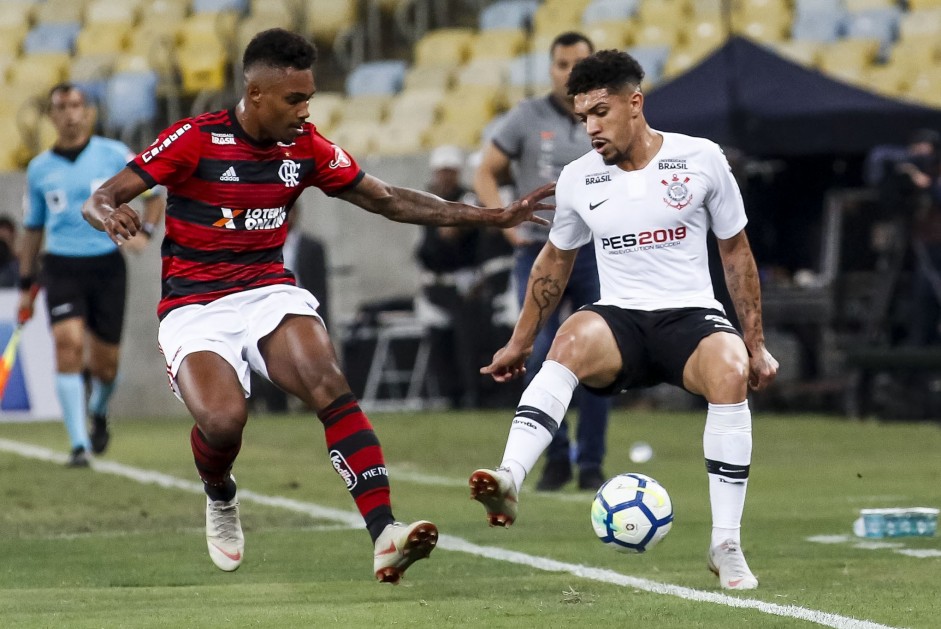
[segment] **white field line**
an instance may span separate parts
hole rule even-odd
[[[610,570],[563,562],[491,546],[479,546],[456,536],[442,535],[439,539],[438,548],[525,566],[545,571],[568,573],[581,578],[694,601],[712,603],[737,608],[752,609],[763,613],[802,620],[837,629],[893,629],[886,625],[791,605],[782,605],[668,584],[621,574]],[[240,501],[264,504],[359,528],[364,527],[358,513],[330,508],[277,496],[269,496],[240,488],[239,493]],[[120,476],[142,483],[203,494],[201,483],[183,480],[163,473],[96,459],[90,464],[94,471]],[[66,455],[45,448],[0,438],[0,450],[25,457],[60,464],[65,464]]]
[[[874,541],[849,535],[822,535],[805,538],[809,542],[825,544],[845,544],[859,550],[891,550],[897,554],[922,559],[933,559],[941,557],[941,550],[933,549],[913,549],[907,548],[905,543],[898,541]]]

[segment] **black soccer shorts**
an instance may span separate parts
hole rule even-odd
[[[603,388],[596,388],[583,385],[588,390],[598,395],[611,396],[627,390],[652,386],[662,383],[668,383],[683,388],[683,371],[688,360],[702,339],[716,332],[727,332],[742,336],[720,310],[705,308],[684,308],[649,311],[624,309],[616,306],[589,304],[580,309],[597,313],[604,319],[613,333],[621,355],[622,369],[612,384]]]
[[[125,309],[127,272],[124,258],[119,250],[102,256],[74,257],[45,254],[43,264],[42,281],[45,288],[48,313],[52,324],[74,317],[82,317],[91,332],[106,343],[119,344],[121,339]]]

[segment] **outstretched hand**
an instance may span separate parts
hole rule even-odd
[[[141,228],[141,221],[139,216],[135,210],[125,203],[116,208],[101,220],[104,230],[115,244],[121,246],[135,236]]]
[[[544,185],[501,209],[495,226],[503,228],[513,227],[527,221],[546,226],[550,224],[549,220],[535,215],[535,211],[546,210],[554,210],[555,205],[540,203],[542,199],[552,196],[555,191],[555,181]]]

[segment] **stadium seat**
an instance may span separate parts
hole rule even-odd
[[[414,45],[414,65],[436,65],[451,64],[455,66],[463,64],[468,58],[470,45],[475,35],[474,29],[466,28],[448,28],[429,31]]]
[[[777,22],[761,20],[747,20],[742,22],[737,23],[735,27],[735,32],[759,42],[772,43],[782,42],[789,39],[790,29],[790,22]]]
[[[726,0],[697,0],[689,4],[691,15],[695,18],[717,19],[722,17]]]
[[[70,60],[68,53],[38,53],[24,55],[9,69],[8,82],[8,89],[18,90],[25,96],[45,96],[47,91],[54,85],[65,79]]]
[[[905,95],[910,99],[935,107],[941,107],[941,92],[938,88],[941,83],[941,65],[934,65],[934,66],[923,68],[914,76],[909,84]]]
[[[584,25],[581,32],[587,36],[598,50],[611,48],[616,49],[621,49],[631,41],[631,23],[626,21],[610,21],[606,22],[595,22]],[[548,45],[544,49],[548,55]]]
[[[647,81],[654,84],[660,81],[664,67],[671,50],[669,46],[657,45],[651,46],[635,46],[628,49],[628,52],[638,61],[645,72]]]
[[[0,172],[10,172],[19,170],[25,165],[21,163],[22,159],[22,131],[18,122],[16,116],[0,115],[0,134],[5,138],[4,142],[0,143]]]
[[[471,41],[468,50],[470,60],[495,58],[500,59],[509,59],[525,51],[527,44],[525,32],[519,29],[493,29],[479,32]]]
[[[28,25],[7,25],[9,26],[0,25],[0,55],[18,56],[22,48],[22,43],[29,30]]]
[[[683,43],[682,48],[695,55],[702,51],[707,51],[716,47],[726,40],[726,25],[720,21],[708,19],[700,19],[702,20],[692,21],[690,27],[681,31]]]
[[[843,0],[843,6],[848,12],[853,13],[864,11],[876,10],[890,8],[898,8],[899,3],[898,0]]]
[[[186,0],[154,0],[143,4],[141,11],[140,25],[145,27],[157,25],[162,25],[165,27],[173,26],[175,29],[189,13],[189,2]]]
[[[504,96],[502,89],[494,87],[475,86],[456,89],[446,94],[440,105],[439,123],[459,123],[466,120],[470,124],[477,124],[473,121],[479,121],[480,127],[495,114],[502,103]]]
[[[28,32],[23,42],[23,51],[28,54],[37,53],[47,53],[62,52],[71,54],[75,41],[82,25],[76,21],[70,22],[40,23]]]
[[[68,23],[82,23],[85,4],[84,0],[45,0],[37,4],[34,13],[34,19],[37,24]]]
[[[601,22],[627,20],[634,16],[637,12],[640,4],[640,0],[593,0],[584,10],[582,14],[581,22],[586,25],[597,22]]]
[[[192,0],[193,14],[228,12],[234,12],[240,14],[244,13],[248,10],[249,4],[247,0]]]
[[[181,46],[193,49],[205,46],[212,49],[217,42],[225,52],[234,40],[238,15],[229,12],[221,13],[205,13],[191,15],[182,21],[177,32]]]
[[[135,24],[139,9],[139,3],[119,0],[94,0],[85,7],[84,25],[87,27],[94,24],[121,25],[129,28]]]
[[[157,113],[157,97],[156,92],[158,77],[154,71],[148,72],[119,72],[111,76],[107,82],[103,104],[105,113],[104,126],[109,133],[125,135],[143,124],[150,124],[155,120]]]
[[[788,0],[741,0],[733,5],[734,11],[733,17],[737,18],[741,18],[747,21],[753,19],[765,19],[778,20],[784,17],[789,18],[791,14],[791,9]]]
[[[916,37],[929,36],[937,39],[941,30],[941,8],[937,8],[939,9],[911,11],[901,15],[898,26],[899,32],[899,38],[904,41],[912,37]]]
[[[453,83],[454,75],[456,71],[456,66],[448,64],[436,65],[420,65],[409,68],[404,79],[403,89],[407,90],[432,88],[442,90],[446,90],[450,88]]]
[[[499,0],[485,7],[479,14],[479,30],[515,28],[527,30],[532,28],[533,22],[533,16],[539,5],[538,0]]]
[[[899,21],[902,13],[898,7],[875,9],[851,13],[847,15],[845,37],[854,38],[875,39],[879,40],[883,51],[887,51],[892,42],[897,38]],[[941,32],[936,34],[941,36]]]
[[[550,72],[551,60],[547,50],[546,52],[535,52],[518,56],[511,60],[507,68],[508,80],[509,85],[518,87],[547,85],[550,81]]]
[[[310,100],[309,105],[310,122],[316,125],[320,131],[329,130],[340,119],[345,101],[344,95],[338,92],[317,92],[314,97]]]
[[[581,24],[585,8],[590,4],[592,0],[563,0],[554,2],[549,0],[539,6],[532,18],[535,33],[555,35],[572,29],[574,25]]]
[[[264,30],[277,27],[284,28],[290,30],[293,26],[293,18],[288,14],[280,14],[272,12],[259,15],[250,15],[238,22],[236,29],[235,43],[234,46],[236,50],[243,51],[254,36]]]
[[[633,30],[632,43],[636,46],[660,46],[671,47],[675,46],[679,43],[680,39],[681,28],[677,26],[677,23],[662,23],[646,22],[641,24]]]
[[[455,145],[467,150],[475,150],[479,145],[481,134],[487,120],[475,120],[473,125],[470,121],[444,121],[440,122],[428,130],[426,137],[426,145],[430,148],[443,145]]]
[[[330,131],[329,140],[342,148],[356,159],[362,159],[374,152],[378,136],[381,132],[381,124],[377,121],[350,120],[352,121],[342,121]]]
[[[339,124],[352,124],[356,122],[371,123],[380,123],[385,117],[387,109],[392,99],[391,95],[371,95],[348,97],[345,101]]]
[[[337,34],[355,24],[358,18],[358,0],[331,0],[326,2],[322,1],[306,3],[306,30],[316,41],[332,45]]]
[[[96,23],[85,26],[80,32],[75,42],[75,55],[113,54],[120,53],[126,48],[131,29],[128,24],[121,23],[109,24]]]
[[[792,26],[791,34],[793,39],[826,42],[835,41],[843,36],[846,17],[845,13],[841,11],[823,12],[798,14]]]
[[[818,62],[823,44],[820,42],[808,40],[787,40],[775,44],[774,49],[781,56],[808,67],[816,67]]]
[[[227,65],[227,58],[225,50],[221,44],[213,45],[206,42],[198,46],[178,48],[176,55],[177,67],[179,71],[181,80],[181,88],[184,94],[195,95],[204,92],[218,92],[225,88],[227,77],[226,69]]]
[[[636,16],[642,24],[657,25],[664,27],[675,27],[683,24],[687,18],[687,3],[683,0],[643,0],[640,5],[637,11]]]
[[[476,59],[469,62],[457,70],[455,81],[456,88],[473,87],[491,87],[497,89],[503,88],[508,82],[508,66],[511,60],[493,59]]]
[[[897,98],[903,95],[907,89],[912,78],[909,74],[906,68],[890,63],[871,66],[865,73],[865,83],[871,90]]]
[[[362,63],[348,74],[345,81],[345,88],[347,95],[353,97],[371,95],[392,95],[401,90],[404,80],[406,69],[406,62],[399,60],[385,60]]]
[[[76,56],[72,60],[68,72],[68,80],[77,85],[95,102],[103,102],[107,80],[112,73],[118,54],[104,54],[93,54]]]
[[[388,106],[386,118],[386,123],[393,123],[401,125],[412,122],[419,126],[428,126],[437,119],[439,109],[445,97],[445,92],[435,89],[423,89],[421,90],[408,90],[401,92],[391,100]]]
[[[941,41],[936,34],[918,36],[913,36],[897,42],[889,52],[889,62],[904,69],[908,75],[913,77],[920,69],[938,64],[941,59]]]
[[[396,121],[391,120],[382,125],[377,131],[374,144],[375,154],[385,156],[394,156],[418,153],[425,149],[425,137],[431,127],[431,123],[419,120],[400,119]]]
[[[941,9],[941,0],[905,0],[910,11],[919,11],[927,9]]]
[[[857,82],[863,79],[867,70],[876,61],[880,48],[879,40],[845,39],[825,45],[821,50],[818,66],[821,70],[833,76],[846,80]]]

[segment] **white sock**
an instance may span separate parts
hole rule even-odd
[[[510,469],[517,491],[521,488],[524,479],[532,469],[541,454],[548,446],[566,412],[574,391],[578,384],[576,376],[567,368],[558,362],[547,360],[522,394],[516,413],[511,426],[501,466]]]
[[[736,404],[709,404],[703,440],[703,447],[708,475],[713,527],[711,537],[711,546],[715,546],[730,538],[740,544],[740,531],[752,452],[751,415],[747,400]]]

